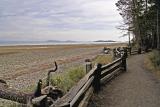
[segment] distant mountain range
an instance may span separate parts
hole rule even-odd
[[[96,41],[93,42],[116,42],[118,41],[108,40],[98,40]]]
[[[108,40],[104,40],[90,41],[80,41],[66,40],[67,41],[63,40],[65,41],[61,40],[63,41],[59,40],[53,40],[39,41],[14,41],[0,40],[0,46],[5,45],[3,46],[8,45],[42,45],[47,44],[45,45],[50,44],[94,44],[109,43],[113,43],[118,41]]]
[[[0,43],[38,43],[45,42],[43,43],[48,42],[49,42],[53,43],[51,42],[56,43],[61,43],[66,42],[64,43],[78,42],[82,42],[84,41],[80,41],[66,40],[54,40],[40,41],[9,41],[3,40],[5,41],[1,40],[0,39]],[[118,41],[108,40],[99,40],[95,41],[87,41],[90,42],[116,42]]]
[[[76,41],[68,40],[64,41],[56,40],[49,40],[45,42],[79,42],[81,41]],[[92,42],[116,42],[118,41],[108,40],[99,40],[95,41],[89,41]]]
[[[53,43],[58,42],[66,42],[64,43],[71,42],[78,42],[76,41],[68,40],[64,41],[56,40],[48,40],[45,42],[55,42]]]

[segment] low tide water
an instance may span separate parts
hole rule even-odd
[[[26,45],[62,45],[77,44],[107,44],[116,43],[120,43],[118,42],[100,42],[86,41],[69,41],[65,42],[67,41],[54,42],[50,42],[36,41],[8,41],[10,42],[6,41],[8,42],[0,42],[0,46],[11,46]]]

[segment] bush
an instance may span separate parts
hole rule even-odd
[[[57,74],[53,76],[52,75],[51,81],[51,85],[56,86],[57,86],[63,90],[65,92],[66,92],[73,86],[85,75],[85,71],[83,67],[77,67],[70,69],[66,71],[63,73]]]
[[[150,55],[149,57],[151,61],[156,69],[160,69],[160,52],[156,50],[154,50]]]

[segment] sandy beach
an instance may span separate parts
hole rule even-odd
[[[92,58],[94,57],[102,51],[103,47],[111,47],[119,45],[120,44],[113,44],[109,45],[101,44],[97,45],[93,44],[95,45],[41,45],[35,46],[37,45],[27,46],[1,46],[0,49],[0,79],[2,79],[6,81],[11,87],[17,89],[22,90],[32,85],[36,84],[39,79],[43,79],[46,78],[47,71],[53,68],[54,68],[54,62],[55,60],[58,64],[58,69],[57,73],[59,72],[63,72],[64,70],[73,66],[80,65],[84,65],[84,60],[87,58]]]

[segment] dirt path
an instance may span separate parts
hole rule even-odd
[[[160,107],[160,80],[156,79],[152,73],[148,71],[144,68],[144,56],[146,55],[137,55],[129,58],[127,62],[128,66],[128,71],[125,73],[124,73],[117,77],[105,86],[99,94],[92,99],[92,104],[89,106],[92,107]]]

